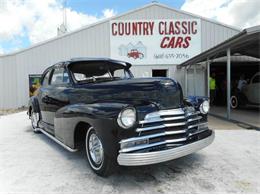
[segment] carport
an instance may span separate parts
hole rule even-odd
[[[196,71],[196,67],[204,66],[205,72],[205,94],[200,94],[210,96],[209,79],[211,71],[211,68],[216,67],[219,71],[222,67],[222,73],[225,84],[224,90],[226,102],[224,107],[214,107],[211,110],[211,114],[216,115],[241,123],[248,125],[255,128],[260,129],[260,123],[259,104],[252,109],[246,108],[246,110],[231,110],[231,104],[230,100],[232,91],[231,90],[232,88],[231,77],[238,77],[235,72],[242,73],[247,73],[249,77],[254,73],[259,72],[260,66],[260,26],[256,26],[249,28],[245,29],[236,35],[229,39],[202,53],[190,59],[179,65],[181,67],[185,69],[185,94],[187,94],[188,86],[187,82],[189,78],[188,78],[187,74],[190,68],[194,66],[193,78],[197,78]],[[221,87],[222,91],[223,89],[222,85]]]

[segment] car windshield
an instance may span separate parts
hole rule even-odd
[[[132,75],[129,69],[124,65],[120,64],[103,62],[96,61],[94,62],[80,62],[72,63],[69,67],[70,70],[74,77],[76,81],[81,83],[92,82],[101,82],[114,80],[121,79],[127,79],[132,78]]]

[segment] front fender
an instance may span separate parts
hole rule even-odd
[[[77,104],[71,104],[64,107],[63,107],[56,112],[55,117],[58,118],[68,118],[82,116],[86,117],[90,119],[107,118],[107,119],[115,117],[120,111],[120,110],[129,105],[122,103],[100,103],[88,104],[81,103]]]
[[[73,104],[63,107],[56,112],[54,121],[55,129],[55,136],[65,144],[72,148],[75,148],[75,143],[74,136],[77,125],[81,122],[87,123],[95,129],[99,137],[100,137],[108,155],[117,155],[118,147],[118,137],[119,127],[116,121],[118,115],[121,110],[128,105],[123,103],[103,103],[85,104],[82,103],[78,104]]]
[[[208,102],[209,98],[205,96],[188,96],[188,97],[184,99],[185,103],[190,106],[192,106],[196,108],[196,110],[199,110],[199,108],[202,102],[206,100],[207,100]]]

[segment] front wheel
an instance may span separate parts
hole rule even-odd
[[[235,109],[239,107],[238,99],[237,96],[233,95],[232,97],[231,95],[230,101],[230,105],[232,109]]]
[[[38,113],[33,110],[31,112],[30,120],[31,118],[31,123],[34,133],[40,133],[39,129],[38,131],[37,129],[40,127],[38,126],[39,122],[39,113]]]
[[[100,139],[96,133],[96,132],[93,127],[90,127],[86,135],[85,143],[85,147],[87,155],[87,160],[92,170],[97,174],[101,176],[107,176],[112,172],[114,168],[114,164],[113,163],[105,153],[105,149],[103,146],[102,140]]]

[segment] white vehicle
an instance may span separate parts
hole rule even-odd
[[[260,102],[260,72],[259,72],[255,74],[251,79],[249,84],[247,85],[242,89],[242,93],[246,96],[247,99],[249,104],[258,104],[259,106]]]
[[[250,82],[242,88],[242,92],[234,92],[231,97],[231,107],[234,109],[240,106],[245,105],[255,106],[260,107],[260,72],[257,72],[250,80]]]

